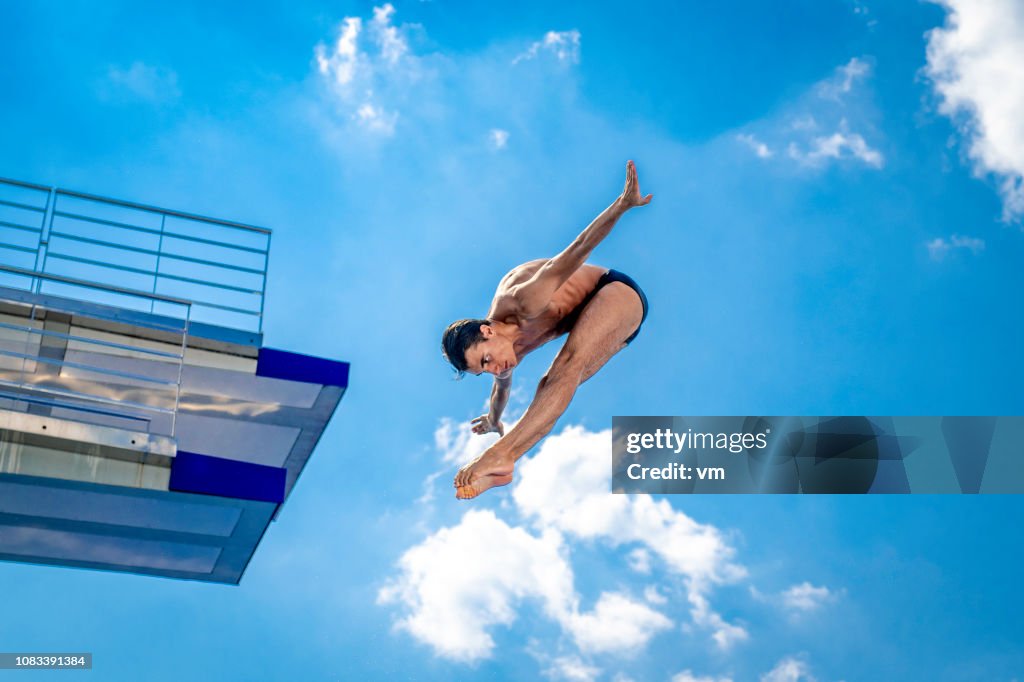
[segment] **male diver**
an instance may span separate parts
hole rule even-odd
[[[494,374],[489,413],[472,420],[474,434],[497,432],[503,437],[476,459],[462,468],[454,479],[457,499],[470,499],[493,487],[506,485],[512,481],[515,462],[552,429],[569,404],[577,388],[636,337],[648,311],[647,299],[637,284],[625,274],[585,262],[593,249],[607,236],[620,217],[631,208],[648,204],[653,195],[642,196],[634,163],[629,160],[624,191],[567,248],[553,258],[530,261],[512,269],[500,280],[486,318],[457,320],[445,330],[441,344],[445,357],[459,373]],[[568,337],[538,386],[532,402],[517,424],[506,433],[500,419],[509,397],[513,371],[525,355],[565,333]]]

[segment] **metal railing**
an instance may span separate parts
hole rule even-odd
[[[271,233],[269,229],[99,196],[0,178],[0,264],[69,278],[191,301],[191,320],[244,331],[261,333]],[[160,308],[156,297],[151,302],[151,313],[171,314]],[[46,286],[47,280],[35,279],[36,287]],[[1,279],[0,285],[17,286]]]
[[[41,410],[76,421],[174,437],[190,317],[191,301],[7,266],[0,266],[0,276],[26,279],[29,286],[0,289],[0,398],[6,406],[22,411]],[[68,288],[73,297],[63,298],[51,287],[39,287],[40,282]],[[143,310],[156,304],[171,314],[156,315]],[[117,334],[118,329],[131,328],[134,335]],[[30,293],[39,288],[52,289],[46,294]]]

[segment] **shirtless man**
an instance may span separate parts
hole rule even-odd
[[[637,284],[624,274],[585,262],[593,249],[606,237],[620,217],[631,208],[648,204],[653,195],[641,195],[635,165],[629,160],[624,192],[564,250],[553,258],[530,261],[513,269],[501,279],[486,318],[454,321],[444,332],[442,345],[445,357],[460,374],[468,372],[478,375],[486,372],[495,376],[488,413],[472,420],[474,433],[498,432],[503,437],[476,459],[462,468],[455,477],[456,498],[470,499],[493,487],[506,485],[512,481],[515,462],[552,429],[569,404],[577,388],[636,337],[647,314],[647,300]],[[513,370],[526,354],[567,332],[567,340],[539,384],[534,399],[518,423],[506,435],[500,417],[508,401]]]

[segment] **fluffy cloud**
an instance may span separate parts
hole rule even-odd
[[[708,631],[712,640],[723,650],[748,637],[744,628],[727,622],[713,610],[707,597],[714,586],[743,578],[745,570],[731,560],[734,552],[716,528],[696,522],[664,502],[645,496],[611,495],[608,485],[609,431],[594,433],[572,426],[546,440],[534,456],[521,460],[511,497],[515,510],[532,529],[509,525],[489,511],[468,511],[456,525],[438,530],[402,555],[397,576],[379,593],[381,603],[399,606],[406,614],[396,625],[447,658],[470,662],[489,656],[494,646],[489,630],[513,623],[519,603],[533,598],[582,654],[632,655],[642,650],[653,637],[674,627],[673,620],[657,609],[669,600],[655,588],[648,587],[640,600],[621,590],[601,592],[592,610],[581,609],[570,561],[570,539],[598,541],[607,546],[633,545],[632,556],[652,570],[655,560],[685,588],[693,624]],[[444,420],[434,436],[444,462],[456,464],[476,457],[490,439],[472,435],[467,425]],[[559,676],[572,679],[563,669]]]
[[[844,131],[846,127],[845,119],[841,124],[841,130],[826,136],[817,136],[810,141],[806,149],[795,143],[789,143],[788,152],[791,158],[811,166],[819,166],[829,160],[837,160],[847,158],[856,159],[874,168],[881,168],[884,164],[884,158],[880,152],[870,147],[861,135]]]
[[[749,634],[743,627],[728,623],[717,613],[711,609],[708,600],[699,592],[695,590],[690,590],[688,597],[692,607],[691,614],[695,623],[712,631],[712,638],[721,650],[728,650],[738,643],[749,639]]]
[[[985,249],[985,243],[983,239],[972,237],[966,237],[954,234],[948,240],[940,237],[932,240],[925,244],[930,256],[933,260],[940,261],[944,260],[955,249],[970,251],[975,256]]]
[[[764,143],[758,140],[754,135],[748,134],[739,134],[736,139],[751,148],[758,157],[764,159],[771,158],[773,154],[772,150]]]
[[[391,24],[391,18],[395,11],[393,6],[389,3],[381,7],[374,7],[373,12],[373,19],[371,23],[371,29],[375,36],[377,44],[380,50],[381,58],[388,64],[396,64],[408,51],[408,45],[404,38],[400,35],[398,29]]]
[[[751,585],[750,594],[755,600],[775,606],[787,614],[793,621],[798,620],[804,615],[818,610],[827,604],[835,602],[846,593],[844,589],[834,590],[824,586],[816,586],[809,582],[805,581],[794,585],[776,594],[764,594]]]
[[[329,55],[324,44],[318,44],[315,49],[315,57],[319,71],[322,75],[331,77],[336,84],[343,87],[352,82],[355,77],[359,55],[357,44],[357,39],[362,27],[361,19],[357,17],[348,17],[343,20],[339,30],[339,36],[332,51]]]
[[[818,90],[822,97],[837,99],[851,91],[856,82],[866,77],[870,72],[870,65],[863,60],[854,57],[846,64],[838,68],[832,78],[818,84]]]
[[[811,676],[809,668],[806,662],[792,657],[788,657],[779,661],[771,670],[760,677],[760,682],[814,682],[815,678]]]
[[[359,17],[344,17],[338,28],[338,37],[330,47],[321,42],[314,49],[314,57],[318,72],[342,110],[355,125],[370,133],[383,136],[393,136],[399,115],[397,111],[386,108],[374,94],[375,90],[401,85],[417,78],[419,70],[418,62],[410,56],[408,44],[399,28],[391,24],[395,9],[389,3],[373,9],[373,15],[364,32],[364,21]]]
[[[560,62],[573,63],[578,63],[580,50],[580,34],[578,30],[560,31],[548,31],[542,40],[532,43],[528,49],[514,58],[512,63],[515,64],[525,60],[533,59],[543,54],[551,55]]]
[[[357,110],[355,114],[355,119],[369,131],[385,135],[390,135],[394,133],[394,129],[398,118],[397,112],[388,112],[367,102],[361,105]]]
[[[509,526],[490,511],[469,511],[457,525],[439,530],[404,554],[399,562],[400,576],[381,590],[378,596],[381,604],[401,604],[408,608],[409,614],[397,622],[397,626],[433,648],[439,655],[459,661],[470,662],[489,657],[495,642],[488,633],[489,627],[513,623],[519,603],[530,598],[540,601],[549,617],[565,622],[574,611],[573,573],[566,560],[563,542],[556,531],[533,535],[522,529]]]
[[[1004,204],[1004,220],[1019,219],[1024,213],[1024,112],[1024,79],[1020,78],[1020,65],[1024,63],[1024,5],[1017,0],[936,0],[949,11],[945,25],[928,33],[926,72],[940,98],[940,112],[958,121],[962,134],[967,138],[968,152],[978,176],[991,174],[997,179]]]
[[[513,498],[519,510],[541,527],[552,527],[581,539],[600,539],[614,546],[635,543],[661,559],[669,570],[684,577],[696,588],[738,580],[745,575],[745,570],[731,561],[734,551],[716,528],[696,522],[685,514],[677,511],[664,499],[656,501],[652,496],[610,495],[608,473],[611,432],[590,432],[580,427],[567,427],[561,434],[547,438],[534,457],[522,460],[519,469],[519,482],[513,490]]]
[[[477,458],[501,437],[496,433],[481,435],[473,434],[469,426],[463,422],[457,422],[449,418],[443,418],[434,434],[435,446],[441,454],[442,463],[460,466]],[[511,428],[510,424],[506,423],[506,428]]]
[[[784,591],[781,596],[783,606],[790,610],[798,612],[806,612],[815,610],[835,599],[836,595],[825,586],[815,586],[806,581],[793,586]]]
[[[577,644],[582,651],[590,653],[616,653],[625,654],[640,651],[655,634],[672,627],[672,621],[662,614],[643,604],[618,593],[603,593],[592,612],[574,615],[569,622],[569,627]]]
[[[691,670],[687,669],[678,673],[671,678],[671,682],[732,682],[731,678],[725,677],[699,676],[694,674]]]
[[[566,67],[579,62],[580,40],[579,31],[548,31],[543,38],[516,52],[501,46],[473,56],[447,54],[437,49],[424,49],[426,30],[422,25],[399,21],[400,14],[390,2],[373,8],[367,16],[346,16],[337,23],[331,34],[313,47],[309,92],[297,100],[299,108],[326,140],[343,152],[358,156],[364,151],[381,148],[400,138],[414,148],[422,141],[446,137],[455,150],[484,139],[492,151],[504,150],[517,129],[477,127],[478,123],[493,118],[495,111],[503,111],[507,122],[527,121],[535,110],[549,111],[553,100],[565,95],[572,70]]]
[[[546,671],[546,676],[553,680],[569,682],[589,682],[598,678],[601,672],[599,668],[589,665],[578,657],[574,656],[566,656],[553,659]]]
[[[806,96],[788,113],[784,124],[772,123],[759,135],[748,132],[738,133],[734,139],[750,149],[761,159],[769,159],[775,156],[773,149],[786,149],[786,154],[782,156],[809,168],[820,168],[830,163],[842,161],[855,161],[876,169],[884,167],[884,155],[868,143],[863,134],[852,130],[851,119],[856,123],[866,117],[860,99],[854,96],[860,83],[868,78],[871,70],[869,64],[862,59],[852,58],[849,62],[837,68],[830,77],[816,84]]]

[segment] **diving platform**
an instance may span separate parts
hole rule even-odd
[[[348,363],[263,346],[262,323],[271,231],[239,223],[16,181],[0,180],[0,560],[89,568],[234,584],[238,584],[260,541],[294,489],[348,385]]]

